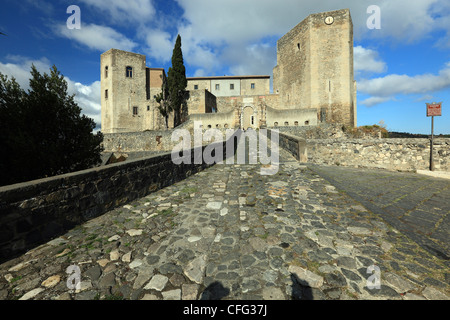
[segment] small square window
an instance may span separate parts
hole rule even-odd
[[[198,90],[198,85],[194,85],[194,90]]]
[[[255,83],[251,83],[251,89],[255,89]]]
[[[234,90],[234,84],[230,84],[230,90]]]
[[[133,107],[133,115],[138,115],[138,107]]]
[[[215,85],[215,90],[220,90],[220,85],[218,84]]]

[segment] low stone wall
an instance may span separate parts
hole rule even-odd
[[[279,146],[280,147],[286,150],[294,156],[298,160],[301,162],[308,162],[308,157],[306,140],[297,136],[292,135],[284,133],[278,132]],[[268,136],[270,139],[274,138],[273,131],[274,130],[268,129]]]
[[[191,164],[174,164],[169,153],[143,159],[118,163],[58,176],[8,186],[0,187],[0,263],[7,260],[59,235],[73,227],[117,207],[181,180],[200,171],[209,166],[203,160],[201,164],[194,164],[194,149],[191,149]],[[224,151],[226,157],[226,141],[222,142]]]
[[[391,170],[407,171],[424,170],[429,169],[430,149],[430,139],[402,138],[388,138],[384,139],[306,139],[308,154],[308,162],[320,164],[375,168],[381,168]],[[433,154],[435,170],[440,171],[450,171],[450,139],[446,138],[440,138],[434,140]]]
[[[231,112],[221,113],[195,114],[190,115],[190,121],[194,122],[199,121],[203,129],[213,128],[214,129],[230,128],[234,128],[235,120],[235,111],[229,111]]]

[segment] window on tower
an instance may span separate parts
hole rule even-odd
[[[105,78],[108,78],[108,66],[105,66]]]
[[[133,68],[131,66],[127,66],[126,69],[126,77],[132,78],[133,76]]]

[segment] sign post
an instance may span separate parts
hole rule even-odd
[[[430,171],[434,171],[433,154],[433,149],[434,129],[434,116],[441,116],[442,112],[442,102],[438,103],[434,102],[432,103],[426,103],[427,107],[427,117],[431,116],[431,131],[430,152]]]

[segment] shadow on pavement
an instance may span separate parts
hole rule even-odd
[[[291,273],[290,278],[291,276],[292,286],[291,296],[290,298],[294,300],[314,300],[314,297],[311,288],[308,283],[308,282],[304,280],[300,280],[295,274]]]
[[[220,282],[216,281],[212,283],[203,291],[199,300],[219,300],[229,295],[230,291],[229,289],[224,287]]]

